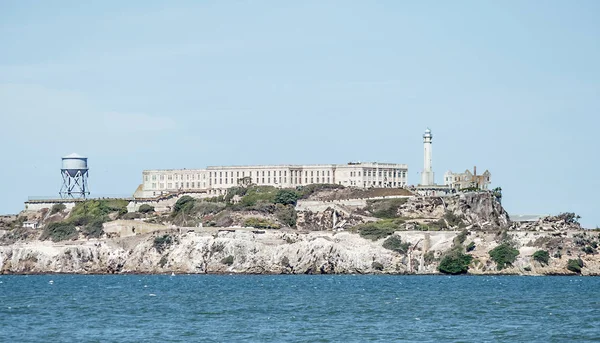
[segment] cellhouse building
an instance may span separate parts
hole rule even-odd
[[[257,185],[262,186],[273,186],[281,188],[293,188],[313,184],[336,184],[349,187],[366,188],[401,188],[407,186],[408,168],[407,164],[351,162],[347,164],[288,165],[225,166],[212,166],[205,169],[179,169],[157,170],[143,170],[142,183],[134,193],[134,198],[151,198],[174,192],[199,192],[217,195],[225,194],[229,188],[237,186]]]

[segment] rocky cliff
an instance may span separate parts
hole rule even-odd
[[[403,253],[384,248],[385,239],[373,241],[362,238],[359,234],[346,232],[314,232],[302,233],[289,231],[236,229],[218,230],[212,228],[180,233],[178,229],[116,239],[96,239],[58,243],[31,241],[0,247],[0,272],[5,273],[245,273],[317,273],[385,273],[394,274],[417,273],[438,273],[437,268],[443,254],[454,246],[456,237],[462,232],[454,231],[438,231],[434,232],[406,231],[395,233],[402,241],[408,243],[409,249]],[[578,231],[568,232],[558,235],[546,232],[516,232],[510,235],[514,245],[518,248],[519,254],[515,262],[509,267],[499,271],[489,255],[489,251],[501,243],[498,233],[474,231],[466,235],[465,245],[473,242],[475,248],[470,252],[473,258],[469,268],[470,274],[571,274],[566,268],[569,259],[581,257],[584,265],[581,273],[585,275],[600,275],[600,259],[597,253],[583,253],[581,247],[598,242],[598,235]],[[552,257],[547,265],[540,264],[531,257],[538,249],[547,249]]]
[[[242,227],[216,228],[187,228],[145,223],[138,220],[121,220],[104,223],[104,234],[99,238],[88,238],[80,231],[79,235],[59,242],[40,241],[35,230],[12,229],[5,231],[0,241],[0,273],[296,273],[383,273],[394,274],[417,273],[437,273],[442,259],[450,253],[459,251],[470,256],[468,274],[519,274],[534,275],[575,273],[566,267],[572,259],[584,266],[578,272],[584,275],[600,275],[599,233],[581,229],[572,215],[564,215],[542,219],[536,223],[519,224],[510,222],[508,214],[490,193],[465,193],[450,197],[411,197],[367,199],[338,199],[331,195],[332,200],[310,200],[298,205],[298,229],[287,228],[262,230]],[[502,244],[508,244],[518,252],[515,259],[499,270],[489,251]],[[250,216],[261,216],[260,211],[250,213],[236,212],[228,217],[233,225]],[[540,249],[549,255],[548,262],[540,262],[532,257]],[[53,216],[43,215],[52,220],[68,218],[70,214],[61,212]],[[378,221],[377,215],[392,219]],[[269,214],[265,217],[276,221],[276,216]]]

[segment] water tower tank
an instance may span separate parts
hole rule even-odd
[[[87,158],[74,153],[69,155],[62,158],[62,170],[72,177],[75,177],[78,173],[83,174],[88,170],[87,163]]]

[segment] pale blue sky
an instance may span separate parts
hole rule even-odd
[[[75,152],[89,156],[91,193],[99,194],[131,194],[141,181],[141,170],[156,168],[195,168],[209,165],[339,163],[358,160],[408,163],[410,183],[418,183],[422,164],[422,132],[429,126],[434,133],[433,164],[438,183],[446,170],[460,171],[477,165],[479,171],[490,169],[494,185],[504,188],[504,205],[510,213],[556,213],[574,210],[589,228],[600,224],[597,196],[599,190],[600,146],[595,136],[600,126],[600,2],[596,1],[93,1],[6,1],[0,1],[0,97],[2,170],[0,180],[0,213],[19,212],[28,196],[56,195],[60,187],[60,157]]]

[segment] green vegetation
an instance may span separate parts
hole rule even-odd
[[[152,206],[147,204],[143,204],[139,207],[138,212],[143,213],[151,213],[155,211],[155,208]]]
[[[516,259],[519,253],[519,251],[507,243],[503,243],[498,246],[490,251],[488,252],[491,258],[497,265],[497,269],[501,270],[508,266],[512,266],[512,264]]]
[[[577,273],[581,273],[581,267],[582,269],[584,265],[582,260],[580,259],[569,259],[567,265],[567,269],[573,272]]]
[[[120,216],[127,214],[127,209],[128,201],[116,199],[109,200],[89,200],[77,203],[66,220],[59,222],[51,223],[46,226],[40,238],[41,240],[50,239],[57,241],[74,238],[78,237],[76,227],[82,227],[81,232],[87,237],[97,238],[102,236],[103,232],[102,224],[110,220],[109,214],[116,213]],[[51,211],[56,207],[58,212],[65,204],[56,204]]]
[[[548,265],[550,257],[549,252],[545,250],[538,250],[532,255],[533,259],[543,265]]]
[[[231,205],[232,210],[237,211],[249,211],[253,210],[265,213],[272,213],[275,209],[275,198],[278,192],[277,188],[270,186],[253,186],[245,189],[244,194],[239,202],[236,204]]]
[[[231,255],[229,255],[221,260],[221,263],[226,265],[231,266],[234,262],[234,257]]]
[[[172,216],[174,217],[178,215],[180,213],[191,212],[192,208],[193,208],[196,201],[197,200],[192,197],[187,195],[185,195],[178,199],[173,208],[173,211]]]
[[[154,237],[153,246],[160,254],[162,254],[164,250],[171,246],[173,242],[173,238],[169,235],[163,235],[161,236]]]
[[[398,218],[398,213],[401,206],[405,204],[409,200],[406,198],[391,198],[393,199],[367,200],[367,206],[365,209],[371,213],[373,217],[385,219],[389,219]]]
[[[468,271],[468,267],[472,260],[472,256],[467,254],[463,254],[459,249],[453,249],[444,256],[439,264],[438,269],[441,273],[454,275],[463,274]]]
[[[168,262],[168,260],[166,256],[161,256],[161,258],[158,263],[158,265],[161,267],[159,268],[164,268],[164,267]]]
[[[454,238],[453,242],[454,246],[462,246],[462,245],[465,241],[468,234],[468,232],[467,230],[463,230]]]
[[[435,253],[432,249],[424,254],[424,262],[427,264],[429,264],[435,261]]]
[[[444,218],[448,225],[452,227],[457,227],[461,228],[465,227],[464,221],[462,217],[454,214],[454,213],[450,211],[446,211],[444,214]]]
[[[66,210],[66,205],[65,205],[62,203],[58,203],[53,205],[50,211],[50,215],[52,215],[63,211]]]
[[[274,198],[274,202],[277,204],[286,205],[295,205],[300,196],[295,190],[289,189],[280,189],[276,194]]]
[[[297,213],[293,205],[287,205],[277,204],[276,206],[275,215],[279,221],[283,223],[283,224],[292,228],[296,227]]]
[[[578,221],[581,217],[580,216],[575,214],[576,213],[568,212],[564,212],[566,213],[562,213],[557,216],[559,219],[563,220],[567,223],[574,224],[578,223]]]
[[[474,242],[473,241],[469,243],[466,248],[466,252],[470,252],[474,250],[476,246]]]
[[[384,238],[393,234],[399,227],[404,221],[396,219],[395,220],[389,219],[372,222],[369,222],[358,225],[352,228],[353,231],[358,231],[361,237],[368,239],[374,240],[378,240]]]
[[[586,247],[582,248],[582,251],[587,254],[594,254],[595,252],[595,250],[590,246],[584,246]]]
[[[404,254],[409,251],[410,244],[407,242],[402,243],[401,237],[396,235],[392,235],[387,238],[383,243],[383,248],[394,251],[399,253]]]
[[[99,238],[103,235],[104,231],[103,230],[103,225],[104,221],[102,218],[98,218],[93,220],[83,227],[82,232],[86,237],[91,238]]]
[[[55,222],[47,225],[44,229],[41,236],[40,235],[40,240],[46,240],[50,239],[55,242],[66,240],[70,240],[78,237],[77,231],[75,227],[72,223],[64,222]]]
[[[251,218],[247,218],[244,222],[244,226],[249,227],[259,228],[270,229],[279,229],[280,225],[276,223],[274,223],[266,219],[255,217],[249,217]]]
[[[501,187],[497,187],[492,190],[492,195],[496,198],[498,202],[501,202],[502,198],[502,189]]]
[[[344,186],[335,184],[309,184],[311,185],[301,186],[297,187],[300,197],[300,199],[307,199],[313,194],[320,191],[325,190],[341,189],[345,187]]]

